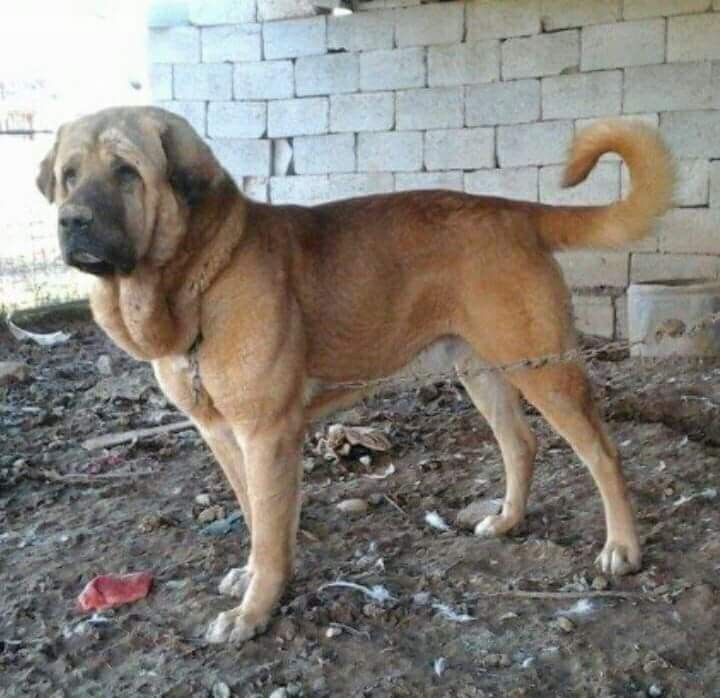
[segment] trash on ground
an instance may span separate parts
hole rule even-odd
[[[113,575],[103,575],[96,577],[89,582],[78,597],[78,605],[83,611],[98,610],[103,610],[139,600],[147,596],[153,583],[153,576],[149,571],[129,574]]]

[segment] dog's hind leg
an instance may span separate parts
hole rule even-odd
[[[506,493],[501,514],[488,516],[476,525],[475,534],[481,536],[496,536],[506,534],[524,519],[533,470],[533,464],[536,452],[536,441],[523,412],[519,391],[506,380],[500,372],[483,370],[486,366],[472,355],[456,365],[458,375],[474,404],[490,425],[501,449],[506,475]]]

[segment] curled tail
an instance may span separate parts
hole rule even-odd
[[[586,128],[577,135],[571,147],[563,183],[564,188],[577,185],[586,178],[601,156],[607,152],[614,152],[620,155],[629,168],[632,188],[628,197],[616,203],[604,206],[576,207],[543,207],[539,214],[539,235],[544,245],[550,249],[581,248],[608,248],[619,247],[641,239],[650,232],[654,219],[667,211],[672,202],[674,183],[674,167],[672,157],[656,129],[637,122],[628,122],[615,119],[601,122]]]

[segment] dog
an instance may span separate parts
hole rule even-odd
[[[672,157],[654,128],[618,120],[596,123],[577,135],[570,149],[563,183],[570,187],[584,180],[604,152],[617,152],[629,167],[633,188],[627,199],[607,206],[553,206],[437,190],[375,195],[309,207],[268,205],[247,199],[185,119],[155,107],[111,108],[63,125],[36,178],[40,191],[58,206],[59,243],[65,263],[97,278],[89,299],[95,320],[118,346],[139,360],[150,361],[163,392],[193,421],[220,464],[240,503],[252,540],[246,568],[230,570],[219,590],[242,599],[240,605],[219,615],[208,628],[207,641],[242,643],[264,630],[292,575],[300,506],[302,439],[307,423],[368,395],[376,379],[393,375],[422,361],[455,367],[475,406],[490,424],[503,454],[507,490],[502,511],[479,522],[475,534],[500,537],[518,525],[525,515],[536,444],[520,403],[522,394],[570,444],[596,481],[604,505],[607,538],[596,562],[605,574],[623,575],[640,569],[641,551],[629,497],[617,453],[595,409],[586,372],[577,359],[505,371],[487,369],[575,349],[570,296],[553,250],[618,247],[642,238],[671,204],[673,181]]]

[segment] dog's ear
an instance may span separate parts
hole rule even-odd
[[[39,172],[36,178],[36,185],[40,191],[50,203],[54,203],[56,179],[54,172],[54,167],[57,150],[57,141],[41,162]]]

